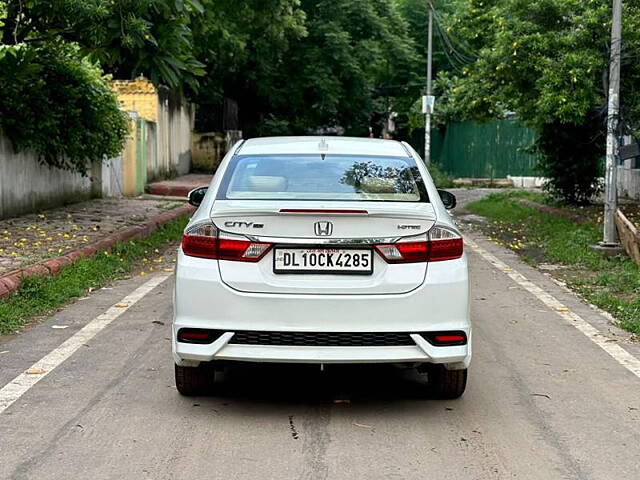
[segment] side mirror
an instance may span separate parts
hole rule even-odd
[[[455,195],[447,191],[443,190],[438,190],[438,193],[446,209],[453,209],[456,205],[457,203]]]
[[[198,207],[202,202],[206,194],[208,187],[199,187],[192,190],[188,193],[188,203],[193,206]]]

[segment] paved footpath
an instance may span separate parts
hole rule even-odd
[[[188,174],[176,178],[152,183],[148,185],[146,189],[148,193],[152,195],[174,197],[186,197],[190,191],[196,188],[204,186],[208,186],[213,176],[209,174]]]
[[[182,202],[131,198],[119,199],[95,199],[59,208],[44,211],[38,214],[30,214],[19,217],[0,220],[0,275],[43,259],[57,256],[92,243],[118,231],[140,224],[153,217],[182,204]]]
[[[378,366],[329,367],[324,373],[311,366],[257,366],[233,368],[220,377],[218,396],[188,399],[178,395],[174,387],[169,337],[172,278],[150,275],[128,279],[77,302],[39,326],[0,344],[0,478],[5,479],[394,479],[640,479],[640,372],[633,371],[640,357],[639,349],[597,312],[539,272],[521,263],[514,254],[469,232],[467,248],[472,274],[473,358],[468,389],[463,398],[451,402],[423,399],[424,379],[416,373]],[[35,365],[45,365],[37,381],[21,374]]]

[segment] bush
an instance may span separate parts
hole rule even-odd
[[[109,86],[100,69],[81,57],[76,47],[54,43],[43,47],[32,47],[28,45],[0,46],[0,128],[10,139],[16,151],[32,150],[36,152],[41,163],[54,167],[80,172],[85,175],[92,160],[97,160],[118,155],[122,150],[128,127],[126,115],[120,111],[117,97]]]
[[[595,114],[587,118],[583,124],[577,125],[569,125],[556,122],[544,125],[540,130],[535,149],[540,156],[537,168],[541,175],[548,179],[544,189],[550,197],[569,204],[580,205],[588,204],[602,189],[602,183],[600,179],[603,173],[602,159],[605,153],[604,148],[604,131],[602,123]]]
[[[442,170],[438,165],[434,163],[430,163],[427,167],[437,188],[449,188],[454,187],[453,178],[450,174]]]

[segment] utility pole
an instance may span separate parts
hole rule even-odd
[[[618,127],[619,123],[619,107],[621,44],[622,40],[621,32],[622,14],[622,0],[613,0],[613,12],[611,36],[611,44],[608,101],[606,155],[605,187],[604,223],[603,240],[599,247],[614,249],[619,248],[618,237],[614,218],[617,207],[617,187],[616,182],[619,153]]]
[[[430,0],[428,0],[428,42],[427,65],[427,82],[426,97],[423,97],[423,112],[425,115],[425,143],[424,160],[427,165],[429,165],[431,160],[431,116],[433,108],[432,85],[432,44],[433,22],[433,6]]]

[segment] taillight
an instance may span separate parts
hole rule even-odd
[[[219,232],[214,225],[209,222],[193,225],[185,232],[182,238],[182,249],[185,255],[189,256],[212,259],[251,262],[258,262],[269,250],[272,244],[252,242],[244,237],[237,235],[230,235]]]
[[[428,261],[432,262],[456,259],[461,257],[463,253],[463,239],[457,232],[443,227],[435,226],[428,232],[429,240],[429,257]]]
[[[182,249],[185,255],[196,257],[213,259],[217,258],[217,237],[218,233],[216,228],[210,223],[197,224],[189,228],[184,234],[182,238]]]
[[[225,260],[252,262],[257,262],[267,253],[271,246],[271,244],[265,243],[257,243],[246,240],[229,239],[225,238],[218,238],[218,259]]]
[[[376,248],[383,258],[389,263],[409,263],[424,262],[428,261],[428,241],[417,241],[415,242],[407,242],[381,245],[377,245]]]
[[[375,248],[386,262],[391,264],[404,263],[412,263],[449,260],[461,257],[463,252],[463,241],[461,236],[454,231],[444,227],[433,227],[427,234],[420,237],[413,237],[410,239],[405,239],[395,243],[378,245]]]

